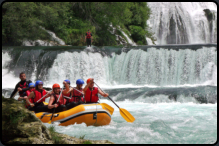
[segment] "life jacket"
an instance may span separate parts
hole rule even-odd
[[[35,95],[35,98],[33,99],[33,103],[36,103],[40,98],[41,100],[37,103],[41,103],[45,102],[45,96],[42,100],[41,98],[45,95],[47,94],[45,90],[43,89],[42,88],[42,93],[37,90],[35,90],[33,91]]]
[[[86,90],[85,99],[86,103],[95,103],[99,100],[98,93],[98,88],[96,87],[95,86],[92,92],[89,88]]]
[[[78,91],[73,89],[73,93],[72,98],[68,101],[71,102],[79,102],[80,100],[84,101],[83,96],[83,94],[79,92]],[[78,90],[82,92],[82,89]]]
[[[29,96],[32,91],[28,90],[26,92],[26,96]],[[33,103],[35,101],[33,100],[35,99],[31,98],[29,99],[30,103]],[[25,107],[27,108],[29,105],[27,102],[26,103]],[[34,91],[34,90],[33,89],[33,91]]]
[[[62,94],[60,96],[62,97],[59,98],[59,93],[58,95],[54,93],[52,94],[55,98],[54,103],[53,101],[52,105],[57,104],[58,106],[63,105],[65,105],[67,100],[64,98]],[[57,103],[58,97],[59,99],[59,100]]]
[[[26,80],[25,83],[23,85],[20,83],[19,82],[19,87],[23,89],[23,88],[27,88],[28,84],[27,86]],[[25,92],[23,91],[19,91],[19,95],[22,96],[22,94]]]
[[[85,38],[90,39],[91,37],[91,32],[87,32],[87,37]]]

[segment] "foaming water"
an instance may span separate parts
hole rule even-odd
[[[98,140],[103,140],[107,139],[115,143],[124,144],[135,144],[139,143],[146,144],[164,144],[162,143],[171,144],[179,143],[184,144],[199,144],[203,143],[210,144],[215,143],[217,139],[217,104],[206,104],[184,103],[159,103],[155,104],[138,102],[126,101],[120,102],[116,102],[120,107],[125,109],[129,111],[136,119],[133,123],[129,123],[124,120],[121,116],[117,107],[110,101],[106,99],[101,99],[101,102],[108,104],[114,108],[114,113],[112,116],[112,120],[110,124],[106,126],[100,126],[96,127],[92,126],[86,127],[86,124],[70,125],[65,127],[55,125],[56,131],[62,133],[67,134],[71,136],[79,137],[85,135],[85,139]],[[44,124],[48,127],[51,126],[48,124]]]
[[[76,49],[72,47],[59,48],[51,47],[44,48],[38,47],[4,49],[2,67],[3,75],[18,76],[21,71],[25,71],[27,78],[32,80],[34,82],[39,79],[44,81],[44,86],[50,87],[55,83],[62,84],[63,80],[68,79],[74,84],[79,77],[85,81],[89,78],[94,78],[96,83],[102,87],[106,88],[147,87],[177,87],[210,85],[217,86],[217,51],[215,45],[195,45],[183,46],[157,46],[150,47],[140,46],[136,46],[132,49],[120,48],[122,49],[114,48],[96,48],[95,46],[87,47],[83,49],[76,47]],[[10,80],[15,81],[12,77],[9,81],[7,77],[2,77],[3,82],[10,82]],[[8,85],[4,84],[4,87],[8,87]],[[10,86],[12,89],[15,85]]]
[[[15,85],[19,82],[19,78],[14,76],[13,71],[8,70],[7,65],[8,67],[9,62],[12,60],[10,56],[7,52],[3,53],[5,52],[2,52],[2,88],[11,88],[15,87]]]
[[[217,5],[213,2],[147,2],[152,12],[149,19],[147,23],[151,26],[152,30],[155,34],[157,40],[156,44],[185,44],[208,43],[217,43]],[[204,11],[206,8],[212,13],[207,15],[212,15],[212,20],[207,20],[210,18],[206,16]]]

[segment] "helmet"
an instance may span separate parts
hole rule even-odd
[[[35,84],[33,83],[31,83],[27,86],[30,88],[31,87],[35,87]]]
[[[52,86],[53,90],[55,88],[60,88],[60,85],[56,83]]]
[[[92,79],[90,78],[88,79],[87,80],[87,85],[90,81]]]
[[[67,82],[69,84],[70,84],[70,80],[67,79],[63,81]]]
[[[76,84],[84,84],[84,81],[82,79],[78,79],[76,82]]]
[[[37,80],[35,84],[35,86],[39,86],[37,85],[42,84],[44,83],[40,80]]]

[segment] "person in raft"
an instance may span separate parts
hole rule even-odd
[[[26,78],[26,76],[24,72],[22,72],[21,71],[20,76],[21,81],[16,84],[15,88],[10,97],[11,98],[12,98],[14,94],[18,91],[19,91],[19,96],[22,97],[26,96],[25,92],[29,89],[28,85],[33,82],[30,80],[27,81]]]
[[[76,87],[74,87],[69,90],[68,91],[67,93],[71,95],[71,99],[69,99],[67,104],[66,105],[67,109],[70,109],[76,106],[84,103],[83,93],[83,89],[82,87],[84,83],[85,82],[81,79],[78,79],[76,82]]]
[[[45,104],[44,106],[45,98],[51,97],[50,96],[51,93],[47,93],[50,91],[45,91],[47,90],[43,89],[43,82],[41,80],[37,80],[39,81],[36,81],[35,86],[35,90],[30,93],[26,100],[28,104],[30,104],[30,107],[28,109],[35,112],[35,113],[42,112],[47,112],[48,108],[47,104],[46,106]],[[33,102],[34,103],[30,103],[31,98]],[[41,97],[45,96],[44,97],[44,98]],[[39,100],[41,101],[38,101]]]
[[[63,96],[66,97],[67,97],[67,99],[71,98],[71,93],[67,91],[69,91],[71,87],[70,86],[70,80],[67,79],[63,81],[64,88],[62,92]],[[67,101],[68,103],[68,100]]]
[[[87,81],[87,84],[83,90],[85,94],[85,102],[88,103],[97,103],[99,99],[98,94],[98,93],[102,95],[104,97],[108,97],[109,95],[108,93],[104,93],[99,89],[96,87],[94,87],[94,80],[93,78],[89,78]]]
[[[28,87],[30,88],[26,91],[26,96],[22,97],[19,97],[18,100],[25,100],[26,102],[25,108],[26,107],[27,109],[29,105],[27,101],[26,100],[28,96],[29,96],[31,92],[35,90],[35,84],[34,83],[30,83]],[[33,103],[33,98],[32,98],[28,100],[31,102],[29,103]]]
[[[53,113],[54,107],[55,109],[55,113],[63,111],[67,110],[66,109],[65,105],[67,100],[63,97],[63,94],[60,95],[61,89],[60,90],[60,85],[56,83],[55,83],[52,88],[53,89],[53,93],[51,94],[50,99],[48,105],[48,112]],[[58,99],[58,103],[57,101]]]

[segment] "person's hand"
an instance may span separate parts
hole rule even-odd
[[[18,87],[17,91],[18,89],[18,91],[22,91],[22,88]]]
[[[22,98],[26,100],[27,98],[27,96],[25,96]]]
[[[54,104],[54,108],[57,108],[59,106],[56,104]]]
[[[108,97],[109,95],[110,94],[106,93],[105,92],[104,97]]]
[[[32,102],[30,105],[31,107],[35,106]]]
[[[66,84],[68,83],[65,81],[63,81],[64,86]]]
[[[90,82],[93,83],[94,81],[93,77],[92,79],[91,77]]]

